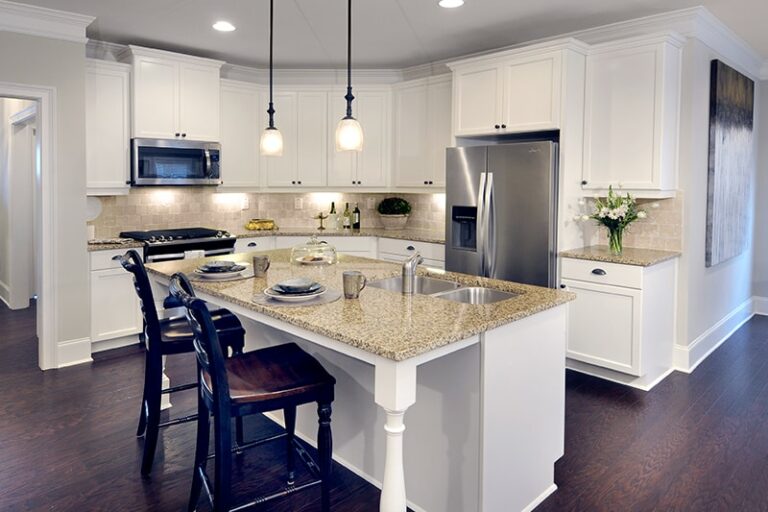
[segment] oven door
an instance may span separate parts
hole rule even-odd
[[[153,139],[132,139],[132,185],[141,186],[161,185],[166,186],[205,185],[214,186],[220,184],[220,145],[216,143],[189,141]]]

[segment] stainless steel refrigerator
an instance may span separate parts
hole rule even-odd
[[[446,201],[446,270],[548,287],[556,287],[558,166],[558,144],[550,141],[453,148],[447,148]]]

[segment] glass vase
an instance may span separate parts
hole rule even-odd
[[[611,253],[615,255],[619,255],[622,253],[623,247],[622,243],[623,231],[622,229],[609,229],[609,246]]]

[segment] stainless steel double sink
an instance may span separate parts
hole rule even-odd
[[[475,305],[491,304],[516,297],[519,294],[483,287],[475,287],[463,286],[455,282],[420,276],[416,276],[416,282],[415,293],[451,301]],[[402,293],[402,276],[370,281],[369,286],[393,292]]]

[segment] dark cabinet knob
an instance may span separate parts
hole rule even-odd
[[[292,183],[291,181],[292,185],[296,185],[296,181],[292,181]]]
[[[302,181],[300,181],[296,182],[300,185],[302,184]]]
[[[128,180],[124,183],[127,185],[131,185],[133,183],[129,180]]]
[[[587,180],[582,180],[581,183],[582,186],[584,186],[588,184]]]
[[[409,251],[414,251],[415,249],[415,247],[411,245],[410,245],[405,248]]]
[[[251,242],[247,244],[247,247],[256,247],[257,245],[257,243],[255,242]]]
[[[352,184],[355,185],[356,183],[356,181],[352,181]]]
[[[506,124],[502,124],[501,127],[502,129],[506,129],[507,128]]]
[[[561,289],[565,289],[566,287],[566,285],[565,284],[561,284],[560,287]]]
[[[604,276],[607,274],[606,271],[600,268],[597,268],[592,270],[592,274],[600,276]]]
[[[434,182],[430,180],[428,183],[430,185],[434,184],[432,183]]]
[[[495,127],[495,129],[500,129],[501,127],[501,126],[497,124],[493,127]]]
[[[175,132],[175,136],[178,137],[181,135],[181,134],[177,132],[176,134]]]
[[[186,133],[182,133],[182,137],[186,137],[188,135]]]
[[[424,183],[426,186],[428,183],[428,181],[425,180]]]

